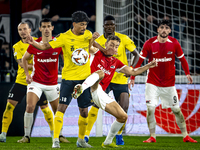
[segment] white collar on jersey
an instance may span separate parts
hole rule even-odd
[[[168,37],[167,42],[173,43],[171,40],[170,41]],[[153,43],[159,42],[158,41],[158,39],[156,39]]]

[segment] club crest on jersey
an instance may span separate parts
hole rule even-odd
[[[75,39],[70,39],[72,43],[73,41],[74,43]]]
[[[52,53],[52,55],[57,55],[58,53],[59,52],[56,52]]]
[[[167,55],[168,54],[172,54],[173,52],[172,51],[168,51]]]
[[[109,67],[113,69],[116,67],[114,66]]]

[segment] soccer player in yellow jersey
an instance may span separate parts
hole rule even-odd
[[[0,142],[6,142],[6,135],[9,127],[12,121],[13,116],[13,112],[17,104],[21,102],[26,93],[27,88],[26,77],[23,67],[22,62],[22,58],[27,49],[29,45],[30,44],[24,43],[24,42],[28,35],[30,35],[31,31],[28,24],[24,22],[21,22],[18,26],[18,32],[21,38],[22,39],[13,46],[14,52],[14,56],[16,60],[18,63],[18,68],[16,80],[11,89],[8,96],[6,108],[3,115],[2,124],[2,132],[0,135]],[[41,101],[38,101],[37,105],[39,105],[42,110],[44,114],[45,118],[49,125],[51,130],[53,131],[53,116],[52,112],[48,106],[48,104],[46,98],[43,93],[43,95],[40,100]],[[28,62],[28,67],[30,74],[32,71],[32,57]],[[28,136],[27,138],[22,141],[29,144],[30,140]],[[29,115],[26,116],[29,117]]]
[[[62,47],[63,51],[64,62],[64,66],[62,72],[62,80],[60,90],[60,96],[58,109],[55,115],[54,120],[54,138],[52,148],[59,148],[60,146],[58,138],[61,128],[63,124],[63,117],[66,110],[72,99],[72,95],[75,84],[80,84],[91,74],[90,65],[90,60],[84,66],[78,66],[73,63],[71,59],[72,52],[78,48],[82,48],[88,52],[89,52],[89,48],[90,40],[100,35],[96,31],[93,35],[90,31],[86,29],[89,19],[86,13],[82,11],[77,11],[72,14],[72,22],[73,28],[64,33],[62,33],[55,38],[51,41],[47,43],[39,43],[35,41],[30,36],[27,40],[27,43],[31,44],[38,49],[43,50],[47,49],[52,48]],[[84,137],[88,120],[87,121],[88,111],[88,106],[92,105],[91,98],[90,89],[86,89],[83,93],[77,100],[80,113],[78,121],[79,130],[77,143],[77,147],[90,148],[92,146],[85,142]],[[106,50],[99,45],[102,49],[100,50]]]
[[[123,64],[128,65],[128,62],[126,54],[126,49],[128,50],[135,56],[132,65],[134,67],[139,59],[139,55],[136,49],[136,47],[133,41],[126,35],[115,32],[115,18],[109,15],[104,18],[104,26],[103,24],[104,30],[104,34],[97,38],[96,41],[98,43],[103,47],[105,48],[105,44],[109,35],[114,35],[119,37],[121,41],[121,42],[118,49],[118,54],[113,56],[119,59]],[[113,90],[114,95],[116,100],[126,113],[127,113],[129,105],[129,98],[128,83],[128,78],[123,75],[125,74],[115,72],[115,73],[111,81],[111,82],[106,91],[107,93],[112,90]],[[87,126],[85,138],[86,142],[88,142],[89,138],[90,132],[97,118],[98,111],[99,107],[94,104],[91,108],[88,115],[88,126]],[[122,132],[125,126],[125,123],[124,125],[119,131],[116,136],[116,144],[119,145],[124,145],[124,142],[122,136]]]

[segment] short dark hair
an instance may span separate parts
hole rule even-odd
[[[109,35],[106,42],[108,43],[110,40],[115,40],[119,42],[120,44],[121,41],[119,37],[114,35]]]
[[[89,19],[86,13],[82,11],[77,11],[73,13],[72,16],[72,22],[77,22],[75,23],[82,22],[89,22]]]
[[[108,15],[104,18],[104,22],[108,20],[114,20],[115,22],[115,18],[111,15]]]
[[[52,23],[51,19],[47,18],[45,18],[41,20],[40,23],[40,28],[43,22],[51,22],[51,26],[52,24]]]
[[[162,25],[166,25],[170,27],[171,29],[171,21],[167,20],[162,20],[158,23],[157,28],[158,28]]]

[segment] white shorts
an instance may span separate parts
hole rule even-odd
[[[92,98],[94,102],[97,106],[103,110],[105,110],[106,104],[108,104],[116,100],[114,100],[114,99],[109,96],[107,96],[109,95],[105,93],[102,88],[100,84],[97,89],[98,90],[96,90],[93,92],[91,92]]]
[[[43,91],[44,93],[45,94],[48,101],[51,102],[55,100],[59,97],[59,87],[58,83],[57,85],[45,85],[32,81],[31,84],[28,84],[27,89],[27,93],[29,92],[33,92],[34,93],[38,96],[39,100],[42,94]]]
[[[167,87],[159,87],[152,84],[146,83],[145,92],[146,105],[148,106],[152,106],[156,107],[158,105],[159,99],[160,98],[162,106],[162,108],[170,108],[175,107],[179,108],[179,103],[178,96],[175,86]]]

